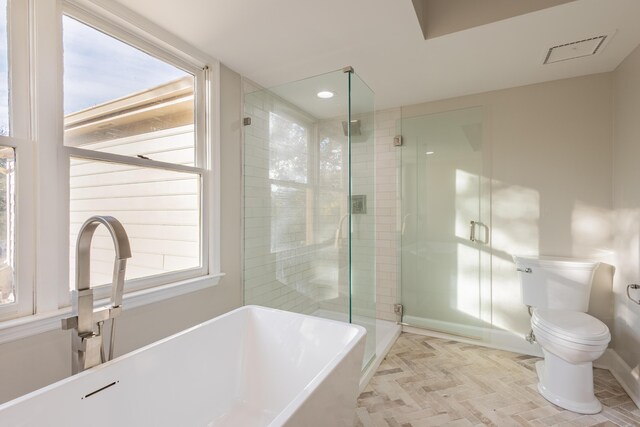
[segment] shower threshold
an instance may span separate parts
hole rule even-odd
[[[378,319],[373,319],[365,317],[353,316],[354,323],[364,326],[369,331],[371,326],[375,326],[375,331],[376,344],[374,357],[366,363],[361,374],[360,385],[360,392],[364,389],[369,382],[399,336],[402,331],[401,326],[394,322]],[[311,315],[333,320],[348,322],[348,315],[344,313],[339,313],[323,309],[318,309]]]

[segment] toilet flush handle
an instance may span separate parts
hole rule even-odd
[[[518,273],[519,272],[528,273],[532,273],[532,269],[530,268],[517,268]]]

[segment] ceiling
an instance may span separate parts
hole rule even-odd
[[[580,0],[425,40],[411,0],[192,0],[170,1],[146,0],[120,0],[119,2],[219,60],[232,69],[266,87],[300,79],[352,65],[357,73],[376,93],[376,108],[380,109],[595,73],[612,71],[640,42],[640,25],[636,25],[640,12],[640,0]],[[549,47],[597,36],[603,33],[614,34],[596,55],[542,66]]]

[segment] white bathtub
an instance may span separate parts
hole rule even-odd
[[[0,426],[128,427],[139,426],[169,427],[250,426],[353,426],[366,330],[359,326],[254,306],[246,306],[74,376],[68,378],[0,406]]]

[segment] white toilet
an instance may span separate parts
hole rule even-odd
[[[529,257],[513,256],[520,276],[523,303],[533,308],[531,323],[536,342],[541,346],[545,360],[535,363],[539,379],[538,390],[548,400],[558,406],[581,414],[594,414],[601,411],[602,405],[594,395],[592,362],[604,354],[611,337],[608,327],[601,321],[587,314],[592,281],[598,262],[546,257]]]

